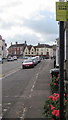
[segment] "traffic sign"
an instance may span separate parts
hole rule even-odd
[[[56,2],[56,21],[68,21],[68,2]]]
[[[66,11],[67,17],[67,22],[68,20],[68,1],[67,4],[67,13]]]

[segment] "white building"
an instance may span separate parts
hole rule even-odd
[[[6,45],[4,38],[3,40],[1,34],[0,36],[0,57],[5,58],[7,57],[7,47],[6,49],[7,45],[7,43]]]
[[[40,44],[40,43],[36,46],[28,45],[24,48],[23,55],[26,56],[36,56],[37,55],[46,57],[47,56],[51,57],[49,58],[53,57],[53,46],[52,46],[45,44]]]
[[[59,38],[57,38],[56,41],[56,65],[58,68],[59,64]]]

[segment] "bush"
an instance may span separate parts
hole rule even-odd
[[[43,113],[45,117],[50,117],[51,119],[52,120],[58,120],[60,116],[60,109],[59,111],[60,107],[59,109],[60,105],[59,106],[60,102],[59,104],[60,95],[57,93],[52,94],[51,96],[49,96],[47,101],[45,101],[44,108],[44,113]],[[66,103],[67,101],[65,97],[64,98],[64,102],[65,100],[64,105],[66,108]],[[65,110],[64,113],[66,114]]]
[[[50,88],[52,95],[49,96],[47,101],[45,101],[44,108],[44,112],[43,113],[45,117],[51,118],[51,120],[59,120],[60,114],[60,96],[58,92],[59,92],[59,82],[60,78],[58,74],[58,77],[57,77],[53,75],[54,76],[51,76]],[[68,100],[67,101],[67,97],[65,93],[64,95],[64,115],[65,119],[63,120],[66,120],[66,104]]]
[[[50,89],[52,93],[60,91],[59,90],[59,76],[57,77],[53,76],[53,79],[51,76],[50,88]]]

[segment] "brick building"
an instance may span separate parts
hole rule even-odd
[[[25,43],[21,44],[18,44],[16,41],[16,44],[12,44],[11,42],[11,45],[8,49],[8,55],[12,56],[16,56],[15,55],[19,57],[22,56],[23,56],[23,52],[25,47],[26,47],[27,43],[26,45],[26,40]]]

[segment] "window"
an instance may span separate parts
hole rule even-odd
[[[42,47],[41,50],[42,51],[43,51]]]
[[[43,52],[41,52],[41,55],[43,55]]]
[[[33,55],[33,52],[32,53]]]
[[[0,56],[1,54],[1,46],[0,48]]]
[[[47,50],[48,52],[48,49]]]
[[[2,45],[2,51],[4,49]]]
[[[36,50],[39,51],[39,49]]]

